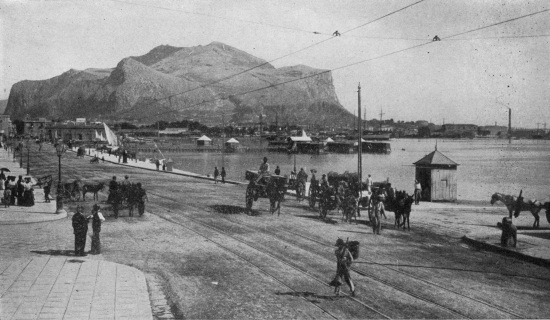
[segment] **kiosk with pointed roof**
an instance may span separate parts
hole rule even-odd
[[[437,144],[435,150],[414,163],[416,168],[415,175],[415,179],[419,181],[422,187],[422,200],[427,201],[448,201],[453,202],[457,200],[457,181],[456,176],[458,164],[437,150]]]
[[[205,135],[202,135],[201,137],[197,139],[197,146],[210,146],[212,144],[212,140]]]

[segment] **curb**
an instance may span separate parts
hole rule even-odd
[[[506,256],[538,265],[545,267],[550,267],[550,260],[541,258],[534,257],[512,250],[502,247],[494,245],[481,241],[470,238],[465,235],[461,240],[468,245],[482,250],[498,253]]]
[[[56,218],[50,219],[39,219],[31,221],[23,220],[8,220],[4,221],[0,220],[0,225],[9,225],[28,224],[39,223],[50,222],[59,220],[63,219],[67,217],[67,213],[66,212],[62,214],[48,213],[43,213],[48,217],[53,216]],[[40,216],[43,217],[45,216]]]
[[[132,168],[144,170],[161,173],[168,174],[183,176],[200,179],[214,181],[214,179],[206,176],[201,176],[197,174],[189,174],[170,171],[163,171],[159,170],[140,167],[129,165],[131,164],[125,164],[112,161],[108,160],[103,160],[106,162],[117,165],[124,166]],[[242,185],[246,185],[246,183],[236,181],[226,180],[225,183],[227,184]],[[94,158],[90,155],[89,155],[85,154],[85,157]],[[70,149],[71,152],[76,153],[75,151],[71,150]]]

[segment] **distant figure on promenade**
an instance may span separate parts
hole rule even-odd
[[[417,180],[415,180],[414,198],[415,204],[416,205],[418,205],[421,197],[422,188],[420,182]]]
[[[333,34],[333,36],[340,36],[341,35],[337,29]]]
[[[350,288],[351,296],[355,296],[355,288],[351,278],[349,270],[353,261],[353,257],[351,253],[342,239],[338,238],[335,244],[338,248],[335,250],[335,254],[337,261],[337,269],[335,278],[331,281],[330,285],[335,287],[335,294],[338,295],[340,294],[340,287],[342,284],[342,280],[346,282]]]
[[[372,178],[370,174],[369,173],[366,181],[367,186],[367,190],[370,194],[372,191],[373,180]]]
[[[31,178],[26,176],[24,184],[23,182],[24,189],[23,198],[23,202],[24,206],[34,206],[34,200],[33,185],[30,179]]]
[[[74,232],[75,238],[75,256],[85,256],[84,249],[85,249],[86,239],[88,228],[88,219],[82,214],[83,206],[78,205],[76,209],[76,213],[72,216],[72,224]]]
[[[137,206],[139,215],[141,216],[144,214],[145,208],[145,201],[148,201],[148,197],[147,197],[145,189],[143,189],[141,183],[137,183],[137,189],[136,191],[138,195],[138,201]]]
[[[280,175],[281,170],[280,170],[279,166],[276,166],[275,172],[274,170],[275,175]]]
[[[100,239],[101,224],[106,220],[100,211],[100,205],[94,204],[92,211],[92,215],[88,216],[88,219],[92,220],[92,229],[93,231],[91,248],[90,253],[93,254],[100,254],[101,250]]]
[[[218,180],[219,172],[217,167],[215,167],[214,172],[214,183],[217,184],[218,182]]]
[[[156,159],[155,163],[156,167],[156,170],[159,171],[160,163],[159,159]]]
[[[259,168],[258,173],[258,177],[256,181],[257,184],[263,177],[268,176],[269,176],[270,171],[270,167],[268,162],[268,158],[264,156],[263,161]]]
[[[380,198],[380,196],[376,196],[372,198],[373,204],[373,206],[372,213],[370,217],[371,223],[372,223],[373,233],[379,235],[381,231],[381,215],[383,214],[384,208],[383,203]]]
[[[23,206],[24,204],[23,198],[24,192],[24,190],[23,179],[21,175],[18,177],[17,186],[17,205],[19,206]]]
[[[225,183],[226,172],[224,167],[223,166],[221,172],[220,176],[221,174],[221,179],[222,183],[226,184]]]
[[[122,153],[123,163],[127,163],[128,155],[127,151],[125,150],[124,149]]]
[[[104,164],[105,161],[104,156],[102,156],[102,161]]]
[[[10,205],[14,205],[16,204],[17,190],[17,185],[15,181],[15,176],[9,176],[6,184],[6,188],[11,190],[10,201]]]
[[[165,171],[166,171],[166,164],[164,161],[162,165],[162,170]]]
[[[50,203],[50,199],[51,187],[52,182],[53,181],[49,180],[47,181],[46,181],[43,188],[44,192],[45,201],[46,203]]]
[[[112,203],[113,201],[114,194],[115,194],[118,188],[118,184],[116,180],[116,176],[113,176],[111,181],[109,183],[109,193],[107,201],[108,203]]]

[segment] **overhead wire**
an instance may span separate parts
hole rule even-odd
[[[337,37],[339,36],[332,34],[329,38],[322,40],[300,49],[278,57],[255,66],[230,75],[225,77],[199,86],[177,93],[169,95],[165,97],[154,99],[152,99],[156,102],[172,98],[173,97],[187,93],[219,83],[261,67],[271,63],[295,54],[305,51]],[[420,0],[416,2],[388,13],[382,16],[342,32],[341,34],[345,34],[375,22],[411,7],[427,0]],[[111,0],[111,1],[132,4],[134,3],[118,0]],[[312,32],[316,34],[322,34],[319,32]],[[172,9],[162,8],[168,10],[172,10]],[[174,9],[176,11],[182,11],[180,10]],[[141,5],[140,3],[135,5]],[[177,113],[177,110],[173,111]]]
[[[331,69],[290,80],[251,90],[229,95],[233,97],[244,95],[267,89],[276,87],[290,83],[310,78],[334,71],[346,68],[371,61],[394,55],[400,53],[435,43],[440,42],[431,40],[424,43],[412,46],[370,58],[362,60]],[[475,32],[481,30],[528,17],[549,11],[550,9],[546,9],[532,13],[509,19],[488,25],[476,28],[444,37],[439,38],[443,41],[457,36]],[[215,98],[210,100],[206,100],[196,104],[186,107],[191,108],[199,105],[227,99],[225,96],[221,98]],[[171,110],[167,112],[158,115],[175,112],[180,112],[177,110]]]

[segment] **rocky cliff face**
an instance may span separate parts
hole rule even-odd
[[[161,119],[166,120],[192,119],[208,124],[220,124],[222,115],[236,123],[257,122],[259,113],[264,114],[269,122],[309,124],[347,123],[352,120],[352,115],[341,106],[336,96],[330,72],[301,65],[276,69],[265,61],[247,53],[218,42],[214,42],[206,46],[183,48],[159,46],[142,56],[124,58],[114,69],[70,70],[54,78],[38,81],[21,81],[12,87],[5,113],[15,118],[23,118],[27,113],[33,117],[49,117],[65,119],[80,117],[103,119],[121,119],[151,122]]]

